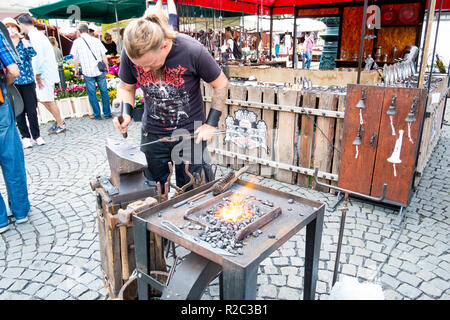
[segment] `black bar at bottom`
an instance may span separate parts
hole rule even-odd
[[[318,276],[319,260],[323,225],[324,213],[324,206],[322,206],[317,213],[316,219],[312,220],[307,226],[306,232],[305,253],[305,260],[304,283],[304,300],[314,300],[315,298],[316,285]]]

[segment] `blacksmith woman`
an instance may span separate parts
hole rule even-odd
[[[143,144],[166,137],[177,136],[181,134],[195,133],[197,137],[181,142],[161,142],[141,147],[146,156],[148,164],[147,178],[164,184],[169,174],[168,162],[172,161],[175,165],[176,183],[180,188],[190,180],[184,171],[184,162],[189,161],[189,172],[200,174],[204,168],[207,182],[213,180],[208,152],[204,152],[207,140],[211,138],[215,131],[224,108],[227,97],[228,80],[208,51],[196,40],[188,36],[174,31],[164,18],[148,9],[143,17],[130,23],[124,31],[124,48],[122,52],[119,76],[121,80],[117,90],[117,98],[124,102],[124,121],[120,124],[117,118],[113,119],[114,127],[122,133],[127,132],[135,102],[136,83],[138,83],[144,94],[145,103],[142,121],[141,142]],[[200,79],[210,84],[215,89],[209,114],[205,115],[200,84]]]

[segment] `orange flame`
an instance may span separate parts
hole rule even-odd
[[[245,202],[245,198],[252,188],[251,186],[252,182],[251,182],[244,188],[239,190],[239,192],[234,193],[232,197],[229,201],[227,205],[221,208],[216,214],[219,218],[225,221],[235,223],[243,220],[252,218],[254,215],[249,206],[247,206]]]

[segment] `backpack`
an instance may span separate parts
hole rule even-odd
[[[242,57],[242,51],[241,49],[235,40],[233,40],[234,45],[233,46],[233,55],[236,60],[240,60]]]

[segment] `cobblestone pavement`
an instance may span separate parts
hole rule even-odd
[[[31,206],[30,222],[16,226],[10,220],[10,230],[0,235],[0,299],[74,299],[81,300],[110,299],[101,279],[99,247],[95,219],[95,197],[89,186],[89,181],[97,175],[109,176],[109,170],[104,147],[107,136],[120,140],[120,135],[115,133],[109,120],[98,121],[82,118],[66,120],[68,127],[67,133],[54,136],[45,135],[50,124],[40,126],[47,145],[25,150],[26,164]],[[382,285],[386,299],[450,299],[450,189],[449,184],[450,126],[444,125],[441,137],[414,197],[406,212],[405,225],[398,244],[375,280]],[[392,226],[398,212],[352,199],[347,216],[341,258],[340,274],[358,278],[364,281],[371,280],[386,258],[400,231]],[[258,279],[258,299],[302,299],[305,230],[302,230],[261,263]],[[316,298],[327,299],[331,286],[339,228],[340,211],[325,213]],[[328,203],[334,200],[334,196],[260,177],[255,177],[264,185],[297,195]],[[202,299],[217,299],[219,288],[215,279]],[[139,143],[139,123],[132,123],[128,139],[133,143]],[[0,177],[0,191],[5,195],[5,186]]]

